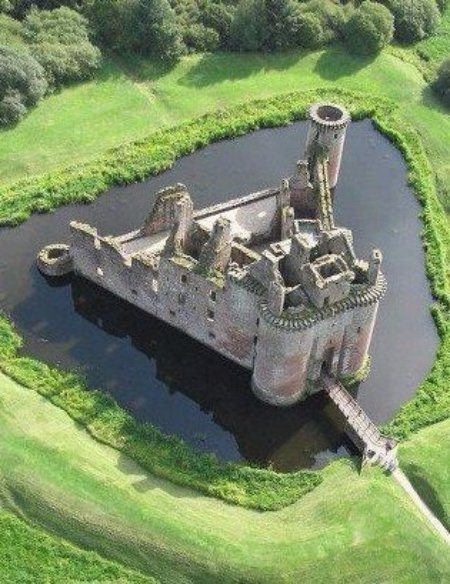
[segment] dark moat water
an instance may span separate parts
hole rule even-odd
[[[274,185],[293,172],[295,161],[301,156],[306,136],[306,124],[296,124],[287,128],[260,131],[239,139],[218,143],[179,161],[172,170],[141,184],[113,189],[89,206],[69,206],[49,215],[35,216],[17,228],[0,230],[0,307],[12,318],[25,340],[24,351],[49,363],[80,371],[92,386],[109,392],[138,419],[152,422],[167,433],[175,433],[202,450],[213,451],[225,459],[244,459],[284,470],[319,465],[332,456],[346,453],[351,447],[344,434],[339,416],[325,397],[319,395],[298,406],[284,410],[262,404],[250,393],[249,373],[168,326],[130,306],[85,281],[75,279],[62,282],[46,280],[35,268],[35,255],[45,244],[67,241],[69,220],[78,219],[99,227],[101,233],[119,234],[139,227],[151,207],[155,191],[174,182],[185,182],[198,208]],[[432,363],[438,340],[428,307],[432,300],[425,276],[420,237],[419,206],[406,185],[406,168],[399,153],[366,121],[353,124],[349,130],[340,180],[335,197],[336,222],[353,230],[357,254],[366,257],[374,246],[382,249],[385,259],[383,265],[390,289],[382,302],[372,346],[372,373],[360,389],[358,399],[375,422],[386,421],[412,394]]]

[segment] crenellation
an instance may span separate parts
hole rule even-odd
[[[139,229],[117,237],[99,235],[96,227],[72,221],[70,246],[47,246],[38,256],[38,267],[52,277],[72,271],[168,323],[253,372],[252,387],[258,397],[275,405],[290,405],[320,388],[319,380],[325,375],[338,378],[356,373],[366,362],[379,302],[387,287],[381,269],[382,253],[375,249],[368,260],[356,258],[351,231],[335,225],[332,190],[336,184],[349,115],[344,109],[333,104],[315,104],[310,111],[310,124],[304,160],[299,161],[292,178],[281,181],[279,188],[266,190],[196,211],[186,187],[181,184],[159,190],[152,209]]]

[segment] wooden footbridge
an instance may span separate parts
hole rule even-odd
[[[349,434],[355,444],[359,447],[363,454],[363,463],[377,464],[387,471],[392,472],[397,468],[398,464],[396,454],[396,444],[394,440],[383,435],[357,402],[343,386],[343,385],[334,379],[324,375],[322,381],[324,389],[334,403],[345,418],[349,427]]]

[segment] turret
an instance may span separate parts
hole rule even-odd
[[[317,155],[325,153],[329,161],[328,172],[328,182],[331,189],[335,188],[338,180],[347,127],[351,120],[350,115],[344,107],[329,103],[319,103],[311,106],[309,113],[310,127],[308,132],[305,156],[308,160],[310,169],[314,167]]]

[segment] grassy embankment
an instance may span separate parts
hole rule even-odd
[[[98,584],[157,584],[154,579],[124,568],[118,564],[107,561],[94,552],[85,552],[67,543],[57,536],[51,536],[36,528],[32,527],[9,512],[4,511],[0,505],[0,579],[3,584],[74,584],[82,582],[94,582]]]
[[[450,531],[450,418],[422,430],[401,445],[399,454],[402,468],[408,476],[411,482],[428,506]]]
[[[405,117],[419,128],[436,171],[443,175],[450,170],[446,139],[450,131],[450,121],[426,92],[426,85],[420,74],[413,66],[385,53],[373,60],[351,57],[339,48],[324,52],[304,53],[299,52],[279,55],[196,55],[184,59],[171,71],[162,71],[153,64],[139,59],[130,60],[120,68],[109,60],[96,80],[69,88],[46,99],[16,128],[2,132],[0,144],[0,179],[3,183],[85,161],[104,153],[108,148],[146,135],[152,130],[247,100],[272,96],[290,91],[337,86],[387,96],[403,107]]]
[[[274,582],[359,582],[434,583],[444,581],[450,572],[450,559],[445,545],[434,534],[396,483],[376,469],[371,469],[359,476],[349,460],[335,463],[326,469],[322,485],[289,508],[274,513],[262,513],[233,506],[157,479],[115,450],[95,441],[65,413],[34,392],[24,389],[4,376],[0,376],[0,474],[0,499],[3,504],[49,531],[78,545],[96,550],[103,555],[154,576],[162,582],[173,583],[249,582],[270,584]]]

